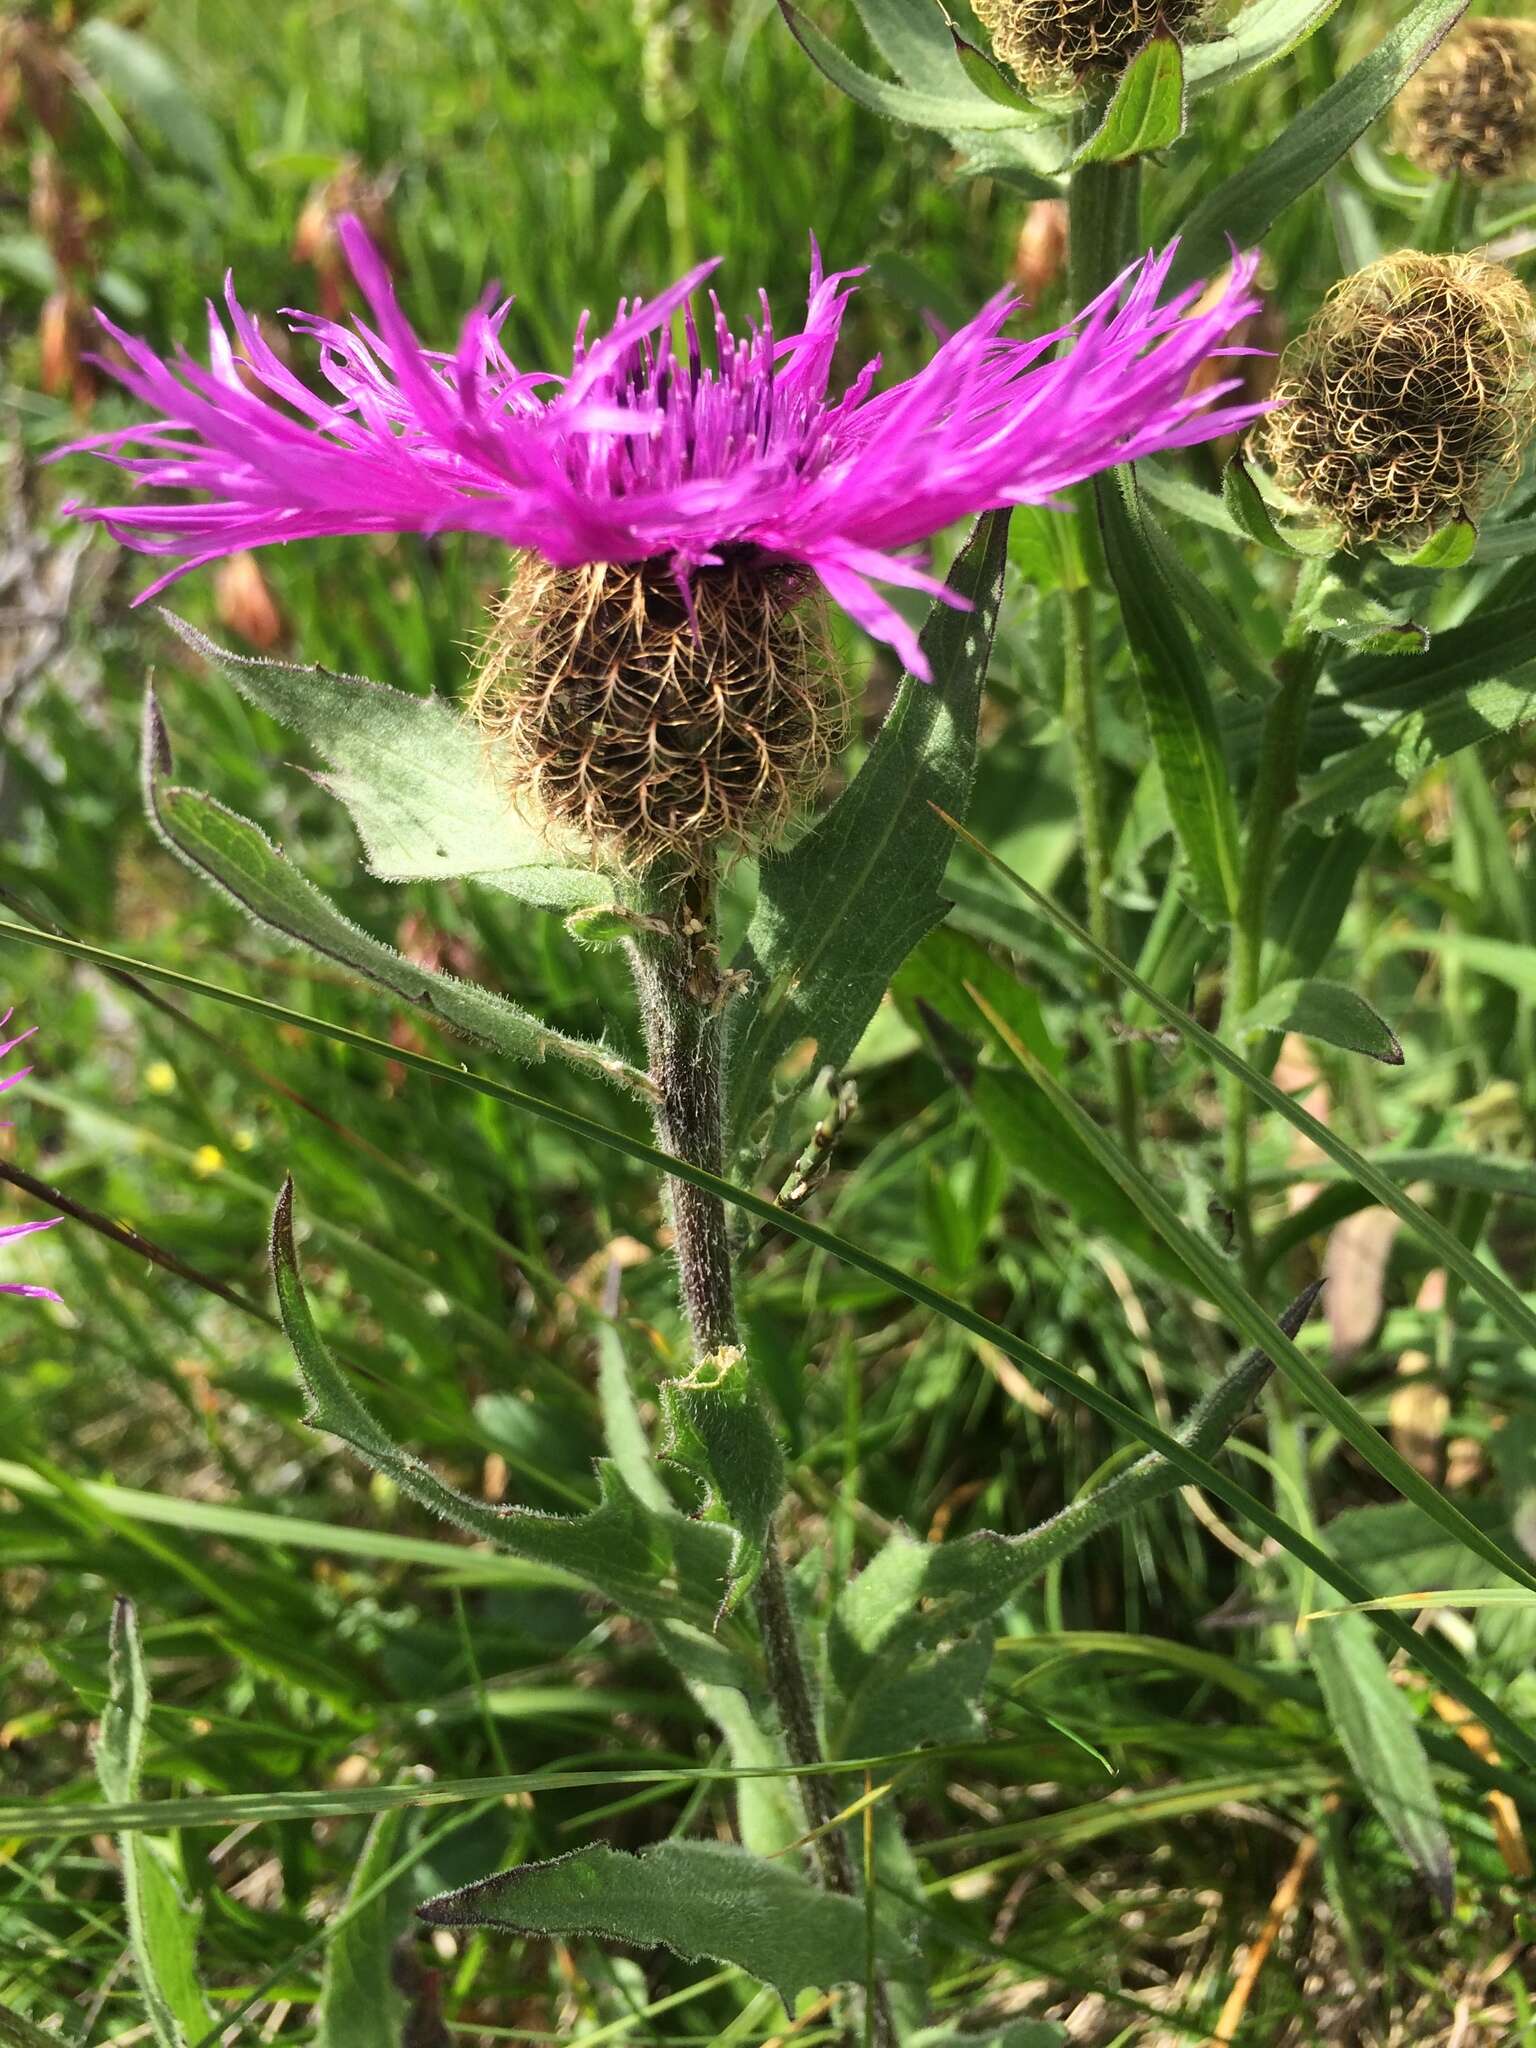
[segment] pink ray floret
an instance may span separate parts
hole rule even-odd
[[[63,1219],[57,1217],[0,1226],[0,1244],[51,1228]],[[29,1284],[0,1282],[0,1294],[58,1301],[62,1298],[53,1289]],[[31,1067],[21,1067],[0,1075],[0,1095],[25,1080],[31,1071]],[[0,1042],[0,1060],[4,1059],[34,1034],[35,1026]],[[9,1023],[12,1012],[8,1009],[0,1017],[0,1032]]]
[[[744,336],[733,335],[711,292],[702,334],[694,305],[715,264],[702,264],[652,301],[623,304],[608,335],[593,338],[583,318],[568,373],[521,371],[500,343],[508,305],[482,299],[450,354],[424,349],[400,309],[384,262],[355,219],[341,236],[372,319],[349,326],[295,312],[289,324],[314,343],[329,396],[318,395],[281,361],[226,284],[227,323],[211,305],[208,366],[179,349],[170,360],[103,320],[123,355],[106,366],[158,418],[82,442],[154,492],[186,493],[184,500],[70,507],[132,548],[176,561],[144,598],[191,568],[239,550],[328,534],[482,532],[561,567],[668,559],[683,581],[733,550],[806,566],[859,623],[925,674],[914,634],[877,586],[940,590],[916,551],[945,526],[981,511],[1043,501],[1115,463],[1241,431],[1263,408],[1233,401],[1238,377],[1190,385],[1205,361],[1244,355],[1232,336],[1257,309],[1254,256],[1236,257],[1224,287],[1207,301],[1199,285],[1167,297],[1174,247],[1132,268],[1067,327],[1031,339],[1004,335],[1020,301],[1002,292],[944,341],[916,375],[879,390],[877,358],[836,390],[833,360],[857,271],[826,275],[815,257],[803,331],[777,337],[767,302]]]

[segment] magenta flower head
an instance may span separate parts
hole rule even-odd
[[[181,351],[169,362],[106,322],[126,361],[107,366],[158,418],[83,443],[168,500],[72,507],[129,546],[176,562],[145,597],[188,569],[242,549],[321,535],[460,530],[493,535],[524,558],[492,634],[477,703],[543,811],[601,841],[652,844],[741,836],[780,816],[825,764],[837,728],[818,589],[928,680],[915,633],[880,588],[900,585],[946,596],[918,551],[939,530],[980,511],[1040,501],[1114,464],[1241,430],[1259,409],[1230,401],[1238,379],[1190,382],[1210,357],[1237,355],[1233,333],[1255,310],[1253,257],[1239,258],[1219,295],[1167,294],[1172,249],[1131,270],[1066,329],[1023,340],[1004,335],[1018,302],[1002,293],[941,344],[918,374],[880,390],[877,359],[835,390],[833,357],[856,273],[826,275],[814,261],[803,330],[776,336],[767,302],[745,336],[732,334],[713,296],[702,334],[694,299],[716,266],[704,263],[650,302],[622,305],[605,337],[580,324],[568,372],[520,370],[499,340],[508,306],[482,300],[450,354],[424,349],[401,312],[383,262],[355,220],[340,232],[372,318],[351,328],[298,312],[289,323],[317,345],[325,397],[288,370],[227,287],[228,328],[211,308],[208,367]],[[595,727],[628,735],[628,754],[595,776],[591,740]]]
[[[0,1242],[6,1242],[48,1229],[62,1219],[51,1218],[43,1220],[0,1226]],[[55,1291],[41,1286],[12,1282],[0,1282],[0,1294],[58,1301],[62,1298]],[[0,1042],[0,1060],[6,1059],[32,1035],[36,1026]],[[21,1082],[32,1071],[28,1066],[0,1074],[0,1095]],[[12,1012],[8,1010],[0,1015],[0,1031],[9,1023]]]

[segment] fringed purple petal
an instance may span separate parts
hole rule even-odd
[[[52,1227],[64,1219],[56,1217],[52,1218],[0,1226],[0,1242],[29,1235]]]
[[[1019,302],[1002,292],[942,343],[917,375],[877,392],[878,359],[837,396],[829,388],[840,330],[859,272],[824,273],[816,250],[803,329],[775,337],[768,305],[744,336],[733,335],[711,294],[705,339],[695,315],[696,296],[716,266],[703,263],[656,299],[623,306],[607,335],[591,339],[583,316],[569,374],[520,371],[499,340],[508,305],[487,294],[468,317],[452,353],[425,350],[404,317],[383,259],[354,220],[341,233],[372,324],[292,314],[292,327],[315,342],[329,397],[298,381],[227,287],[225,317],[211,310],[208,367],[181,352],[167,360],[104,321],[123,354],[113,373],[157,418],[79,443],[151,490],[188,494],[185,501],[72,506],[133,549],[174,560],[154,586],[236,550],[330,534],[472,531],[539,553],[558,566],[670,558],[681,577],[739,547],[806,564],[858,621],[919,668],[914,636],[874,586],[937,587],[908,557],[941,528],[985,510],[1050,500],[1064,488],[1115,464],[1239,431],[1265,408],[1231,400],[1236,378],[1192,391],[1194,372],[1209,359],[1248,354],[1232,338],[1256,310],[1254,256],[1239,257],[1211,304],[1196,286],[1164,299],[1175,249],[1148,256],[1058,333],[1015,340],[1004,334]],[[686,345],[674,347],[673,316],[682,315]]]

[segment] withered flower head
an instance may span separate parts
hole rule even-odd
[[[1397,104],[1397,131],[1400,146],[1415,164],[1435,177],[1459,177],[1479,185],[1536,169],[1536,22],[1512,19],[1479,19],[1462,24],[1420,70]]]
[[[1164,32],[1183,42],[1196,34],[1209,11],[1209,0],[974,0],[975,13],[990,38],[995,55],[1032,91],[1047,94],[1071,91],[1094,74],[1118,74],[1153,35]]]
[[[1276,396],[1282,403],[1260,428],[1262,444],[1282,489],[1336,527],[1348,543],[1416,543],[1456,517],[1474,517],[1518,465],[1532,419],[1531,387],[1536,310],[1523,286],[1504,268],[1475,257],[1404,252],[1383,258],[1337,286],[1308,330],[1286,351]]]

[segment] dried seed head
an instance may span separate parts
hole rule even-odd
[[[692,614],[666,561],[560,569],[525,556],[496,615],[470,710],[491,743],[493,768],[514,802],[558,832],[575,833],[615,865],[639,871],[664,855],[690,860],[708,852],[771,844],[820,783],[843,740],[845,709],[829,645],[824,604],[810,573],[744,549],[734,561],[694,571],[689,589]]]
[[[1476,257],[1407,252],[1382,259],[1337,286],[1313,323],[1285,354],[1276,396],[1283,404],[1260,428],[1262,444],[1282,489],[1337,527],[1346,542],[1415,544],[1457,516],[1473,517],[1517,467],[1532,420],[1533,305],[1525,289],[1507,270]]]
[[[1435,177],[1459,177],[1480,185],[1533,169],[1536,164],[1536,23],[1511,19],[1478,19],[1457,29],[1418,73],[1398,102],[1396,120],[1399,145],[1415,164]]]
[[[991,41],[995,56],[1018,76],[1028,90],[1047,94],[1071,91],[1093,73],[1119,73],[1153,34],[1163,32],[1183,41],[1195,34],[1208,10],[1208,0],[973,0],[974,10]]]

